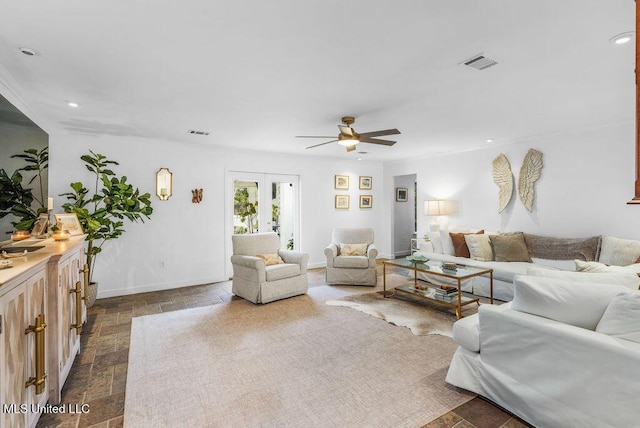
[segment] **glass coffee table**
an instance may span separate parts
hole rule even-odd
[[[414,262],[403,258],[404,259],[385,260],[383,263],[383,297],[388,298],[395,296],[397,292],[401,292],[455,308],[457,320],[462,317],[462,307],[474,303],[479,304],[479,298],[463,295],[461,291],[461,281],[473,277],[489,274],[490,282],[490,301],[493,305],[493,269],[489,269],[457,265],[457,270],[451,270],[443,269],[439,261]],[[425,273],[448,278],[457,281],[457,292],[451,297],[444,297],[435,291],[438,286],[426,283],[424,286],[418,284],[417,275],[419,271]],[[404,268],[414,271],[414,276],[413,285],[407,284],[395,287],[391,294],[387,295],[386,290],[386,269],[387,265]]]

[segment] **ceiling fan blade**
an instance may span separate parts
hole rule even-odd
[[[339,140],[332,140],[330,141],[314,145],[305,148],[308,149],[313,148],[324,145],[338,141]],[[330,136],[329,138],[331,138]]]
[[[354,144],[355,145],[347,146],[346,147],[346,151],[349,152],[356,150],[356,145]]]
[[[353,130],[350,126],[344,125],[338,125],[338,127],[343,135],[349,136],[353,136]]]
[[[383,145],[390,146],[395,145],[396,141],[385,140],[381,139],[371,138],[363,138],[361,133],[360,142]]]
[[[361,133],[360,135],[361,139],[363,138],[372,137],[401,134],[401,132],[397,129],[390,129],[386,130],[377,131]]]
[[[325,138],[323,139],[330,138],[335,138],[335,136],[295,136],[295,138]]]

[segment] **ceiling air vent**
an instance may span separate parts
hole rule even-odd
[[[188,130],[188,133],[195,135],[199,135],[208,136],[209,134],[209,132],[204,131],[192,130]]]
[[[497,64],[497,61],[494,60],[487,57],[482,54],[479,54],[461,63],[467,66],[474,68],[478,70],[483,70],[488,68]]]

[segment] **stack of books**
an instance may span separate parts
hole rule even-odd
[[[457,289],[455,286],[447,285],[443,285],[434,289],[434,296],[441,299],[446,300],[454,300],[457,296]]]

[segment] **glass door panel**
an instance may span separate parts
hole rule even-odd
[[[259,205],[261,185],[258,180],[233,179],[233,234],[257,233],[260,232],[260,216]]]
[[[295,204],[295,186],[293,181],[276,181],[271,181],[271,229],[278,234],[280,238],[280,249],[294,249],[295,245],[295,238],[294,236],[296,213]]]

